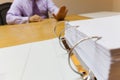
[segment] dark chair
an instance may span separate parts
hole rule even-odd
[[[1,14],[0,17],[0,24],[1,26],[3,21],[2,20]]]
[[[1,20],[0,21],[1,23],[0,24],[3,25],[7,24],[6,21],[6,16],[7,12],[9,9],[12,3],[13,2],[5,2],[7,3],[0,4],[0,16]]]

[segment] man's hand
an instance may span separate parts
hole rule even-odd
[[[44,20],[38,15],[34,15],[29,18],[29,22],[38,22]]]
[[[56,20],[61,21],[59,20],[64,20],[65,17],[68,11],[65,6],[64,6],[60,7],[60,8],[57,14],[55,15],[54,13],[53,15]]]

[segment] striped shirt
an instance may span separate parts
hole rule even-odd
[[[33,11],[32,8],[32,0],[14,0],[14,1],[11,6],[7,13],[6,18],[7,23],[10,24],[17,24],[28,23],[29,21],[28,20],[30,16],[32,16]],[[52,15],[54,13],[55,15],[58,11],[58,8],[56,6],[53,2],[52,0],[36,0],[36,3],[39,9],[40,14],[38,15],[41,16],[43,19],[48,18],[48,13],[49,11]]]

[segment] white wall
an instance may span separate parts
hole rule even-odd
[[[8,2],[12,2],[14,0],[0,0],[0,3]]]
[[[98,11],[108,10],[112,10],[113,5],[112,4],[112,0],[52,0],[56,3],[57,3],[58,6],[65,5],[68,7],[70,15],[71,14],[75,14],[84,13]]]
[[[120,0],[113,0],[113,11],[120,11]]]

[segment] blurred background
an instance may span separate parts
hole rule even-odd
[[[120,11],[120,0],[53,0],[56,4],[58,6],[66,5],[69,10],[69,13],[67,14],[76,14],[87,13],[91,12],[106,11],[112,11],[116,12]],[[14,0],[0,0],[0,4],[4,3],[5,2],[11,2]]]

